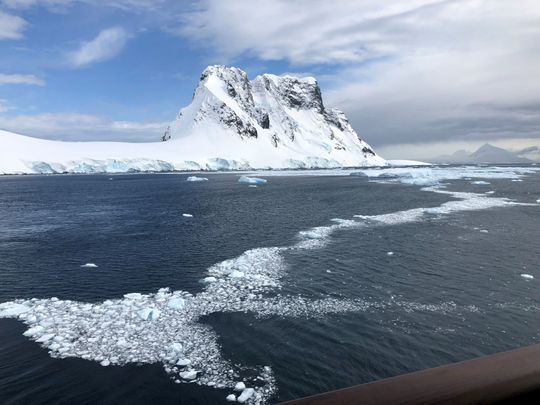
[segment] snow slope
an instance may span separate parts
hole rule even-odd
[[[386,166],[386,161],[377,155],[367,143],[360,139],[342,112],[336,109],[326,109],[323,103],[319,86],[314,78],[281,77],[264,73],[249,82],[246,73],[239,69],[220,66],[209,66],[203,73],[190,105],[181,110],[162,142],[139,143],[117,142],[69,142],[42,140],[0,130],[0,173],[80,173],[191,170],[237,170],[255,168],[323,168],[349,166]]]

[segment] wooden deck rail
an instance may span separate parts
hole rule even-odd
[[[531,398],[535,398],[535,402],[540,404],[540,343],[531,346],[461,362],[442,366],[325,393],[282,403],[289,405],[314,405],[393,404],[485,404],[501,402],[523,403],[525,399],[532,404]]]

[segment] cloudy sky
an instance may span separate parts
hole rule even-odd
[[[155,0],[0,0],[0,128],[35,136],[60,139],[155,140],[180,108],[189,102],[202,70],[211,63],[239,66],[252,77],[261,73],[315,75],[322,87],[325,104],[344,109],[356,130],[385,157],[426,158],[463,148],[472,149],[487,141],[513,149],[540,144],[540,2],[536,0],[334,0],[211,0],[193,1]]]

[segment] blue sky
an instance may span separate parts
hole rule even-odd
[[[534,0],[521,0],[519,9],[511,0],[429,0],[365,1],[279,0],[193,1],[141,0],[0,0],[0,128],[35,136],[59,139],[101,139],[150,140],[160,135],[162,129],[190,99],[202,71],[208,64],[226,64],[240,67],[252,77],[261,73],[312,75],[319,79],[326,104],[342,108],[348,115],[355,129],[371,143],[391,155],[406,150],[409,157],[421,157],[463,147],[473,147],[487,141],[515,148],[538,143],[540,122],[540,5]]]

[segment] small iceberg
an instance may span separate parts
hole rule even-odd
[[[191,182],[197,182],[208,181],[208,178],[195,176],[189,176],[186,180],[186,181]]]
[[[185,367],[191,364],[191,360],[183,358],[184,359],[179,359],[176,364],[177,365],[181,367]]]
[[[226,397],[226,401],[231,402],[236,402],[236,396],[233,394],[231,394]]]
[[[254,395],[255,391],[253,388],[246,388],[246,389],[242,391],[241,395],[237,398],[237,400],[239,403],[243,403],[247,401]]]
[[[161,311],[155,308],[145,308],[138,311],[137,314],[142,320],[148,320],[150,321],[158,319],[161,313]]]
[[[261,185],[267,183],[267,180],[265,179],[255,177],[241,176],[238,181],[239,183],[246,184],[250,184]]]
[[[523,273],[522,275],[521,273],[521,277],[525,279],[534,279],[534,276],[530,274]]]
[[[85,268],[97,268],[98,266],[94,263],[87,263],[85,264],[80,266],[80,267]]]
[[[170,308],[178,310],[183,309],[185,306],[185,300],[182,298],[174,298],[170,300],[169,301],[167,305]]]
[[[478,181],[472,181],[471,184],[478,185],[489,185],[490,183],[486,181],[481,181],[482,180]]]
[[[193,371],[189,371],[181,372],[179,374],[182,379],[189,380],[194,380],[197,376],[197,371],[191,370]]]
[[[190,218],[194,216],[192,214],[184,213],[182,215],[183,217],[187,217]]]
[[[235,385],[234,390],[237,391],[242,391],[246,389],[246,387],[244,382],[239,382]]]

